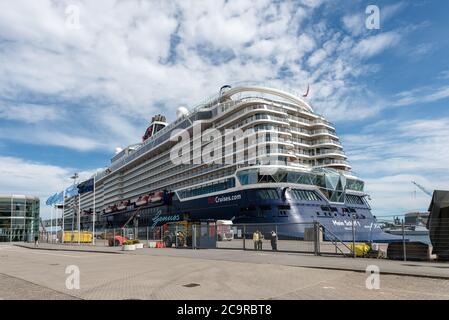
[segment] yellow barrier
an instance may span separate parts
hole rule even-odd
[[[369,252],[371,248],[369,244],[355,244],[355,253],[357,257],[362,257],[366,256]],[[350,245],[349,243],[349,247],[352,251],[353,246],[352,242]]]
[[[91,243],[92,241],[92,232],[80,231],[82,232],[74,231],[65,231],[64,234],[64,238],[63,238],[65,243],[72,243],[70,242],[76,243],[80,242],[81,243]]]

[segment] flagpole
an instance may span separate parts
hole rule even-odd
[[[62,213],[62,220],[61,237],[61,243],[64,243],[64,220],[65,204],[65,188],[63,192],[63,196]]]
[[[96,189],[95,185],[96,181],[97,171],[94,176],[93,185],[93,214],[92,231],[93,229],[92,236],[92,244],[95,245],[95,232],[96,214]]]
[[[50,232],[51,236],[50,240],[52,240],[49,242],[53,243],[53,217],[54,205],[52,205],[51,210],[51,226],[50,230],[51,230]]]
[[[78,214],[78,243],[80,246],[80,222],[81,206],[81,193],[79,193],[78,197],[79,197]]]

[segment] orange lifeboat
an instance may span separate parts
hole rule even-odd
[[[163,198],[164,193],[162,192],[157,192],[153,194],[150,198],[149,202],[154,203],[161,202]]]
[[[117,206],[117,210],[122,210],[127,209],[125,208],[129,205],[130,201],[128,200],[124,201],[123,201]]]
[[[145,205],[148,203],[149,196],[147,195],[145,196],[141,196],[137,199],[136,204],[136,206],[140,206]]]

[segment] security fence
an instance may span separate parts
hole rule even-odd
[[[347,221],[333,223],[311,222],[307,223],[263,224],[234,224],[230,222],[226,224],[213,221],[168,223],[162,226],[152,227],[143,227],[96,229],[95,234],[90,230],[66,230],[63,235],[61,231],[40,233],[40,242],[61,243],[69,245],[78,245],[85,244],[108,247],[114,247],[122,246],[130,241],[143,243],[144,247],[155,248],[163,248],[220,249],[254,251],[271,251],[305,253],[317,255],[337,255],[353,257],[378,258],[384,258],[408,261],[420,260],[425,261],[434,259],[447,260],[449,256],[449,219],[440,219],[434,223],[430,233],[427,227],[427,218],[418,218],[412,221],[409,216],[394,216],[380,218],[374,223],[353,217]]]

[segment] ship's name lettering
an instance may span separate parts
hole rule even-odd
[[[178,215],[172,215],[170,216],[156,216],[153,220],[153,222],[157,223],[160,222],[172,221],[176,221],[180,220],[180,216]]]
[[[346,220],[332,220],[333,225],[336,226],[352,226],[352,221]],[[354,225],[357,226],[361,226],[360,222],[358,221],[354,221]]]

